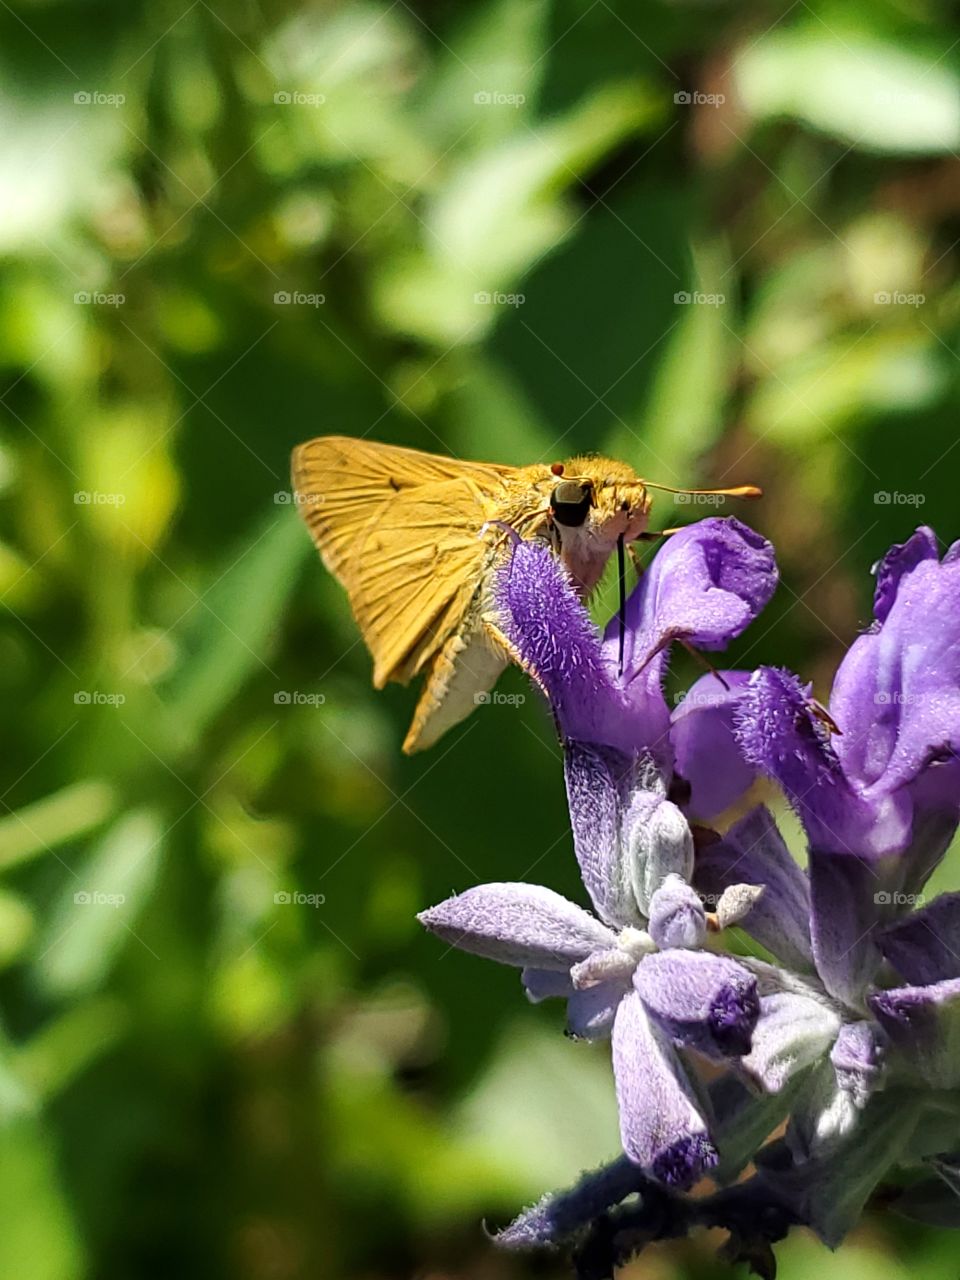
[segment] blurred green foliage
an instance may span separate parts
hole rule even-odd
[[[739,6],[671,0],[253,3],[31,0],[2,12],[0,174],[0,676],[9,733],[0,782],[0,1275],[33,1280],[563,1275],[562,1265],[496,1257],[479,1229],[615,1150],[616,1128],[606,1054],[562,1040],[557,1009],[525,1007],[514,974],[442,949],[414,924],[416,910],[480,879],[534,878],[579,897],[552,728],[537,701],[485,706],[427,756],[398,754],[414,691],[369,689],[369,662],[338,586],[323,573],[289,500],[288,453],[297,441],[332,430],[515,464],[598,448],[667,484],[762,482],[768,495],[748,516],[777,543],[785,580],[774,604],[732,658],[789,664],[826,693],[837,658],[869,616],[869,564],[923,519],[956,537],[960,192],[960,58],[955,9],[941,0],[811,0]],[[833,1259],[799,1238],[783,1250],[783,1275],[956,1277],[949,1239],[876,1219]],[[708,1241],[645,1254],[645,1276],[713,1275]],[[658,499],[658,527],[709,512]]]

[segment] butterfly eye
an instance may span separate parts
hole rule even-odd
[[[551,508],[554,518],[562,525],[570,527],[582,526],[586,519],[593,500],[593,489],[590,482],[569,480],[558,484],[551,495]]]

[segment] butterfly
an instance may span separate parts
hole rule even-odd
[[[623,547],[645,535],[651,502],[649,489],[746,497],[760,495],[755,485],[718,490],[674,490],[641,479],[629,465],[599,456],[581,456],[559,463],[520,467],[465,461],[352,437],[328,436],[304,442],[293,451],[292,472],[296,503],[327,567],[345,588],[359,629],[374,659],[374,687],[426,677],[403,748],[408,754],[430,746],[481,702],[511,659],[496,626],[492,589],[495,572],[506,554],[505,530],[547,542],[584,598],[595,588],[614,550],[618,550],[623,601]]]

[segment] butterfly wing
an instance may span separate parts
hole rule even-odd
[[[510,468],[454,460],[399,447],[345,437],[322,437],[304,444],[294,451],[293,480],[299,506],[325,563],[345,587],[358,624],[374,658],[374,683],[378,688],[391,679],[406,682],[436,655],[448,637],[459,628],[476,590],[489,546],[478,536],[482,524],[501,497]]]

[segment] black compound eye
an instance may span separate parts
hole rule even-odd
[[[593,491],[590,482],[570,480],[562,482],[555,487],[551,496],[551,509],[557,522],[564,526],[573,527],[584,525],[593,499]]]

